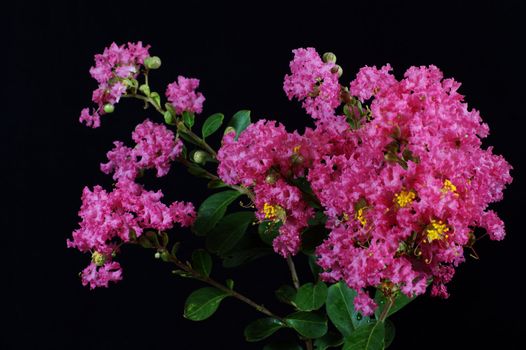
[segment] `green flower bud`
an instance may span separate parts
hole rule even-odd
[[[92,261],[97,267],[103,266],[106,261],[106,256],[96,251],[92,253]]]
[[[277,177],[275,173],[270,173],[272,174],[268,174],[265,179],[265,182],[269,184],[275,184],[277,180]]]
[[[152,56],[154,57],[149,57],[144,60],[144,65],[149,69],[158,69],[161,65],[161,61],[159,57],[157,56]]]
[[[335,63],[336,61],[336,55],[333,53],[331,52],[327,52],[323,54],[322,59],[325,63],[329,63],[330,62]]]
[[[203,151],[199,150],[195,150],[192,155],[192,159],[195,163],[203,165],[204,164],[205,164],[208,159],[209,158],[207,153]]]
[[[160,259],[161,257],[161,253],[160,252],[156,252],[154,256],[156,260],[157,259]]]
[[[115,108],[114,105],[110,104],[105,104],[103,108],[104,112],[106,113],[110,113],[114,112]]]
[[[225,135],[232,132],[236,132],[235,128],[231,126],[229,126],[225,128],[224,135]]]
[[[343,72],[343,70],[341,66],[337,65],[335,65],[331,70],[331,71],[333,74],[337,74],[338,76],[338,78],[342,76]]]

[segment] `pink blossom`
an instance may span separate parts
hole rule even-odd
[[[137,177],[139,168],[132,148],[126,147],[121,141],[114,141],[114,149],[113,149],[107,153],[108,162],[100,165],[102,171],[107,174],[114,173],[113,176],[114,180],[123,179],[133,180]]]
[[[86,125],[91,127],[96,128],[100,126],[100,116],[97,111],[94,111],[91,115],[89,108],[86,108],[82,109],[81,114],[79,118],[80,123],[84,122],[87,124]]]
[[[177,114],[181,114],[185,111],[196,113],[201,113],[203,104],[205,97],[199,92],[194,91],[199,87],[199,79],[187,78],[178,75],[178,80],[168,85],[166,92],[166,95],[168,99],[173,106]]]
[[[99,287],[108,287],[109,282],[119,282],[122,278],[122,270],[118,262],[109,262],[99,267],[92,262],[89,266],[84,269],[81,274],[82,284],[85,286],[89,284],[91,289]]]
[[[357,295],[354,299],[354,305],[355,309],[363,315],[366,316],[370,316],[374,314],[374,310],[375,310],[377,306],[373,299],[366,293],[362,291],[359,291]]]
[[[368,99],[372,96],[388,88],[397,82],[396,81],[395,77],[389,73],[392,69],[390,65],[388,64],[377,70],[376,66],[370,67],[366,66],[361,68],[354,81],[350,85],[350,93],[358,97],[362,102]]]

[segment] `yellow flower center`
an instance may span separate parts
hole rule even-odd
[[[363,227],[365,227],[367,223],[367,221],[364,215],[364,210],[365,208],[361,207],[363,208],[358,209],[355,215],[355,218],[360,222]]]
[[[298,145],[293,148],[293,153],[299,153],[300,149],[301,149],[301,145]]]
[[[456,193],[457,189],[457,187],[448,179],[447,178],[444,182],[442,189],[441,188],[442,193],[447,193],[449,192]]]
[[[99,266],[103,266],[106,261],[106,259],[105,255],[102,254],[96,251],[92,253],[92,260],[95,265],[101,267]]]
[[[349,220],[349,216],[348,214],[344,212],[342,216],[344,222],[347,222]]]
[[[399,193],[395,194],[393,201],[403,208],[412,203],[416,196],[415,192],[413,190],[409,191],[405,191],[403,190]]]
[[[263,212],[265,216],[265,219],[276,221],[280,220],[285,221],[286,215],[285,211],[281,206],[277,205],[272,205],[268,203],[264,203]]]
[[[435,240],[441,240],[445,238],[448,238],[447,232],[449,232],[449,228],[443,221],[439,220],[432,220],[426,231],[427,241],[430,243]]]

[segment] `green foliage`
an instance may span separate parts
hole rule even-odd
[[[289,285],[283,285],[275,291],[275,295],[278,300],[284,303],[289,304],[295,306],[295,302],[294,301],[297,293],[296,289]]]
[[[203,139],[211,135],[219,129],[223,123],[224,115],[220,113],[215,113],[207,118],[203,124],[202,127],[202,135]]]
[[[322,307],[324,304],[328,294],[328,289],[325,283],[321,281],[315,284],[311,283],[303,284],[298,290],[294,300],[296,305],[299,310],[304,311],[309,311],[316,310]]]
[[[274,318],[270,317],[256,320],[251,323],[245,328],[244,333],[245,339],[250,342],[254,342],[262,340],[270,336],[275,333],[279,329],[284,327],[284,323]]]
[[[302,236],[301,249],[305,254],[312,255],[314,254],[316,249],[323,241],[323,240],[327,238],[329,231],[322,225],[317,225],[313,226],[310,226],[302,232]]]
[[[195,114],[191,112],[187,111],[184,111],[182,114],[184,124],[189,128],[192,128],[195,122]]]
[[[345,342],[342,350],[384,350],[385,325],[383,322],[371,321],[368,323],[363,324],[357,328],[355,330],[349,337],[345,339]]]
[[[288,325],[297,331],[301,335],[307,338],[317,338],[321,337],[326,334],[328,329],[326,317],[318,313],[310,312],[299,311],[288,315],[285,319]]]
[[[356,328],[369,321],[369,317],[362,317],[358,312],[354,310],[354,299],[357,294],[354,290],[348,287],[345,282],[341,281],[329,287],[326,303],[326,310],[329,318],[338,330],[342,333],[344,337],[348,337],[353,333]]]
[[[212,195],[205,200],[198,209],[197,217],[192,229],[197,235],[204,236],[211,230],[212,230],[219,221],[225,215],[228,205],[241,195],[238,191],[224,191]]]
[[[206,240],[206,246],[209,251],[222,255],[226,254],[228,252],[236,245],[246,232],[248,226],[252,223],[255,218],[253,212],[246,211],[242,212],[237,212],[226,216],[221,219],[213,230],[208,233]]]
[[[234,114],[234,115],[230,121],[227,126],[230,126],[234,128],[236,132],[236,135],[235,140],[237,140],[242,131],[243,131],[249,126],[251,122],[250,113],[252,113],[248,110],[241,110]]]
[[[403,294],[404,293],[399,292],[395,299],[394,303],[389,310],[386,317],[388,317],[392,315],[404,307],[409,303],[415,299],[415,297],[410,298]],[[375,302],[377,303],[378,307],[375,312],[376,318],[379,318],[385,308],[389,304],[387,299],[380,289],[377,289],[375,296]]]
[[[210,254],[203,249],[198,249],[193,252],[192,257],[192,265],[193,269],[203,276],[207,277],[210,275],[212,268],[212,260]]]
[[[279,227],[281,226],[281,222],[277,223],[272,221],[262,221],[258,226],[258,233],[260,237],[263,242],[272,247],[273,241],[278,235],[279,233]]]
[[[314,344],[315,349],[318,350],[324,350],[333,347],[338,347],[342,345],[344,341],[343,337],[338,333],[328,331],[325,335],[320,338],[315,339]]]
[[[303,350],[303,348],[295,341],[290,340],[286,340],[284,341],[274,341],[266,345],[263,349],[264,350]]]
[[[384,348],[388,348],[392,343],[395,337],[395,327],[393,322],[388,319],[385,322],[385,331]]]
[[[226,292],[212,287],[205,287],[195,291],[187,298],[184,309],[184,317],[194,321],[200,321],[209,318],[218,308],[223,299],[229,296]]]

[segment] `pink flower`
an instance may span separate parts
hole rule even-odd
[[[388,64],[377,70],[376,66],[368,67],[368,66],[361,68],[354,81],[350,85],[350,90],[351,94],[358,97],[362,102],[366,100],[396,83],[395,77],[389,73],[392,69],[390,65]]]
[[[187,78],[178,75],[178,80],[168,85],[166,92],[166,95],[168,99],[173,106],[177,114],[181,114],[185,111],[196,113],[201,113],[204,100],[205,102],[205,97],[199,92],[194,91],[199,87],[199,79]]]
[[[359,291],[357,295],[354,299],[354,306],[356,310],[356,311],[360,312],[363,316],[370,316],[374,314],[374,310],[375,310],[377,306],[373,299],[366,293],[362,291]]]
[[[81,274],[82,284],[85,286],[89,284],[91,289],[98,287],[108,287],[109,282],[119,282],[122,278],[122,270],[118,262],[109,262],[99,267],[92,262],[89,266],[84,269]]]
[[[91,115],[89,109],[90,108],[84,108],[81,112],[79,119],[80,123],[85,122],[87,126],[95,128],[98,128],[100,125],[100,116],[97,111],[94,111]]]

